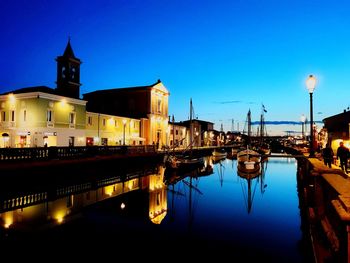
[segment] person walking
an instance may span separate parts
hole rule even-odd
[[[349,149],[345,147],[343,141],[342,142],[341,140],[340,145],[337,150],[337,158],[339,158],[340,162],[341,169],[346,173],[347,173],[347,162],[349,155]]]
[[[325,148],[322,149],[322,154],[324,162],[324,164],[330,168],[332,167],[331,164],[332,164],[334,152],[333,151],[328,142],[325,147]]]

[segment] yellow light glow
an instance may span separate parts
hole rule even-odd
[[[62,108],[66,108],[67,107],[67,103],[66,99],[62,99],[60,102],[61,109]]]
[[[111,196],[113,193],[113,185],[108,185],[110,186],[105,186],[104,189],[104,193],[109,196]]]
[[[58,210],[60,211],[57,211],[53,217],[60,225],[64,220],[65,214],[65,211],[61,210]]]
[[[16,101],[16,99],[14,95],[15,94],[10,93],[12,94],[9,94],[8,100],[9,98],[9,103],[12,105],[14,105]]]
[[[122,120],[122,121],[124,125],[126,124],[127,120],[125,119]]]
[[[114,126],[114,119],[112,117],[108,119],[108,124],[112,126],[113,124]]]
[[[12,211],[10,212],[6,212],[3,216],[4,226],[5,228],[9,228],[13,223],[13,213]]]

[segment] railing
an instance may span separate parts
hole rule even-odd
[[[156,153],[156,148],[152,145],[142,145],[138,146],[88,146],[66,147],[46,147],[24,148],[0,148],[0,161],[32,160],[45,160],[60,159],[77,158],[98,156],[115,155],[117,154],[122,155],[129,155],[149,153]]]

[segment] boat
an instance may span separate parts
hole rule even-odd
[[[192,147],[194,142],[193,135],[193,129],[192,120],[193,112],[192,97],[190,100],[190,143],[181,155],[180,154],[176,155],[175,152],[175,145],[173,145],[173,152],[166,155],[165,162],[166,167],[170,169],[188,169],[190,170],[199,167],[203,167],[204,163],[203,157],[194,157],[192,153]],[[172,118],[173,126],[174,129],[174,115]],[[189,155],[184,155],[187,150],[189,151]],[[173,135],[176,134],[174,130]],[[174,139],[173,142],[175,141]]]
[[[260,169],[261,155],[257,152],[253,150],[248,148],[249,147],[247,145],[247,149],[241,151],[237,153],[237,168],[239,171],[246,172],[255,172],[259,170]]]
[[[214,151],[212,153],[212,158],[213,162],[217,162],[221,160],[226,158],[227,157],[227,153],[224,148],[219,148],[221,149],[214,149]]]
[[[248,132],[246,140],[246,149],[242,150],[237,153],[237,169],[242,172],[255,172],[259,170],[260,169],[261,155],[256,151],[250,148],[251,127],[251,113],[249,109],[247,117],[248,127]]]

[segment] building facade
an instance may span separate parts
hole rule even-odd
[[[339,145],[340,141],[343,141],[346,147],[350,148],[350,111],[348,110],[349,111],[344,110],[342,113],[323,119],[324,127],[323,134],[324,132],[327,138],[327,142],[331,144],[332,149],[336,152],[336,150]]]
[[[166,145],[167,141],[168,119],[168,102],[169,92],[159,79],[157,82],[151,85],[125,88],[120,88],[94,91],[89,93],[83,94],[83,99],[88,101],[87,106],[87,110],[90,112],[98,112],[102,114],[117,116],[122,116],[126,118],[140,119],[140,132],[139,137],[144,139],[144,141],[140,140],[143,144],[153,144],[160,148]]]
[[[7,94],[0,95],[0,135],[1,133],[0,147],[32,147],[55,146],[80,146],[85,145],[84,139],[85,131],[86,101],[62,96],[54,94],[53,90],[47,87],[33,87],[21,89]]]

